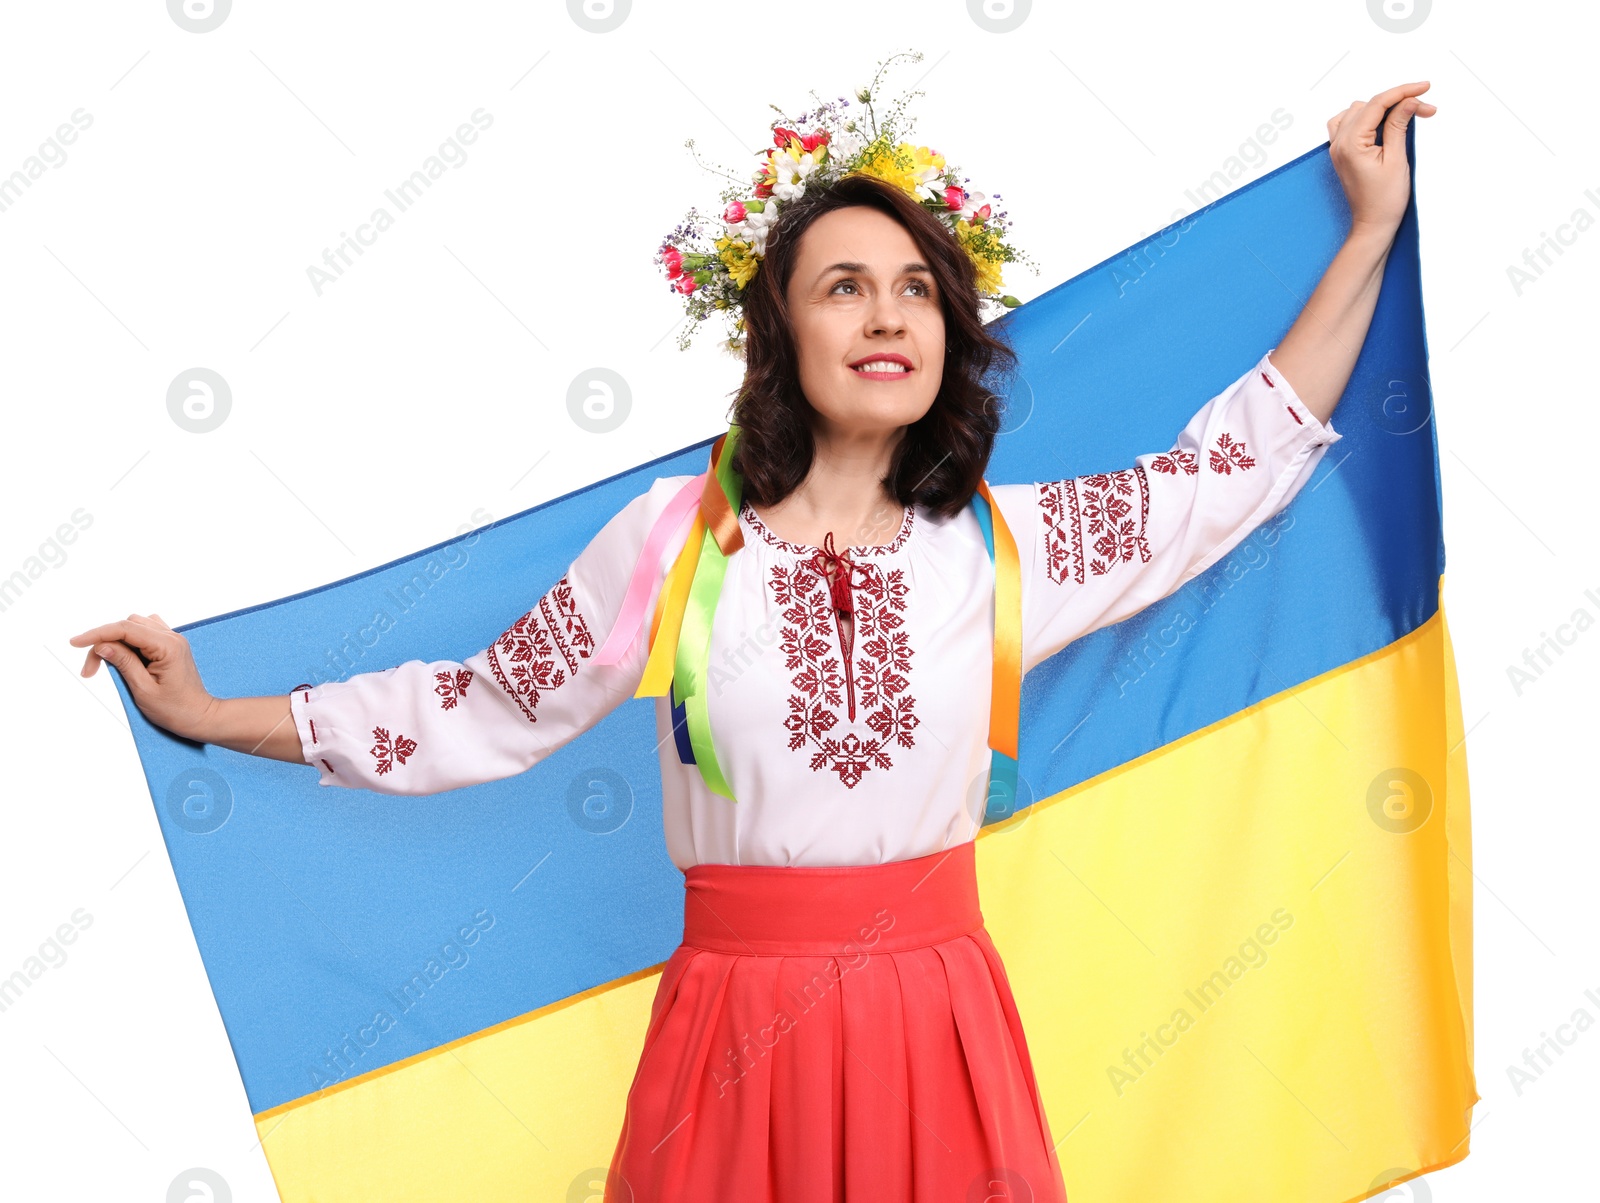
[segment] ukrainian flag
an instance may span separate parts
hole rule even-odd
[[[1144,613],[1071,644],[1024,681],[1017,807],[986,825],[975,846],[986,922],[1007,965],[1074,1203],[1263,1199],[1347,1203],[1465,1157],[1473,1102],[1470,834],[1462,723],[1442,594],[1441,502],[1413,203],[1394,243],[1373,327],[1334,419],[1344,437],[1300,496],[1211,569]],[[661,967],[681,936],[682,877],[663,853],[652,699],[634,699],[523,776],[424,798],[321,791],[309,770],[174,739],[144,721],[119,681],[177,880],[280,1195],[286,1201],[598,1199]],[[1285,333],[1341,241],[1349,218],[1324,144],[1003,317],[1022,362],[1009,423],[987,474],[991,482],[1030,481],[1122,467],[1172,433]],[[657,476],[703,471],[712,437],[477,532],[332,585],[183,628],[218,695],[264,694],[420,659],[472,655],[559,575],[604,522]]]

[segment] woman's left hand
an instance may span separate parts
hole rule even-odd
[[[1357,101],[1328,121],[1330,157],[1345,192],[1352,217],[1352,228],[1363,227],[1394,234],[1410,199],[1410,172],[1405,150],[1406,129],[1413,115],[1427,118],[1438,110],[1419,96],[1431,86],[1428,81],[1399,85],[1375,95],[1367,102]],[[1376,143],[1378,127],[1388,109],[1382,146]]]

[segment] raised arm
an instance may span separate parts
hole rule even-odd
[[[1389,252],[1410,197],[1410,170],[1405,151],[1406,128],[1413,115],[1427,118],[1437,107],[1418,98],[1430,86],[1426,81],[1396,86],[1352,106],[1329,120],[1330,158],[1344,188],[1351,213],[1351,228],[1303,309],[1272,354],[1275,364],[1318,420],[1327,420],[1345,389],[1370,326]],[[1384,122],[1384,145],[1375,144],[1379,122]]]
[[[1342,437],[1330,424],[1319,421],[1279,373],[1271,351],[1194,414],[1169,449],[1139,454],[1131,467],[1044,482],[995,486],[991,490],[1016,538],[1022,569],[1023,670],[1029,669],[1079,637],[1126,618],[1167,595],[1221,559],[1255,527],[1288,504],[1307,482],[1329,446]]]

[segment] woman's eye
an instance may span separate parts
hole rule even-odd
[[[914,280],[908,283],[907,287],[920,290],[916,295],[924,297],[932,297],[932,288],[926,281]],[[840,280],[832,288],[836,289],[847,286],[853,289],[857,288],[856,282],[849,280]]]

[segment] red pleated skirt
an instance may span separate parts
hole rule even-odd
[[[913,860],[858,867],[693,866],[687,871],[683,941],[664,965],[607,1184],[605,1203],[736,1200],[740,1203],[944,1203],[1065,1203],[1064,1184],[1009,981],[979,910],[973,843]]]

